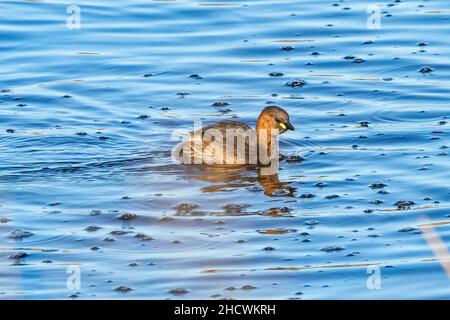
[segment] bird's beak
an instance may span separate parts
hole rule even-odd
[[[290,130],[295,130],[294,126],[288,121],[285,123],[287,129]]]

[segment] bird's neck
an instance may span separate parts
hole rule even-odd
[[[256,128],[258,143],[258,149],[266,150],[268,158],[272,156],[273,146],[274,140],[276,137],[277,132],[271,128],[274,128],[274,122],[273,118],[265,114],[261,114],[257,121]]]

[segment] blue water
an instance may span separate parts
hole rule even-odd
[[[450,239],[449,93],[450,89],[449,1],[381,1],[381,29],[367,29],[367,8],[373,1],[212,1],[204,0],[142,1],[42,1],[0,1],[0,299],[118,299],[127,298],[150,299],[381,299],[449,299],[450,281],[444,267],[450,260],[450,255],[437,256],[432,244],[439,240],[445,252]],[[304,162],[282,162],[279,179],[285,187],[265,195],[266,185],[253,170],[215,170],[177,165],[171,162],[172,132],[177,129],[192,129],[194,120],[202,119],[205,123],[232,118],[254,125],[261,108],[274,103],[287,110],[296,129],[281,136],[281,153],[303,156]],[[81,29],[68,29],[66,22],[73,12],[65,10],[73,3],[81,9]],[[80,268],[80,288],[67,286],[68,266]],[[303,88],[292,88],[284,84],[297,78],[307,82]],[[399,199],[415,202],[399,210],[395,204]],[[13,230],[31,232],[31,236],[17,237]],[[118,219],[128,212],[137,215],[131,220]],[[435,231],[434,241],[427,241],[426,232]],[[210,106],[215,102],[228,102],[225,108]],[[378,274],[377,287],[366,284]],[[384,183],[384,188],[371,188],[372,183]],[[431,68],[428,74],[418,71],[425,66]],[[284,73],[281,77],[268,76],[272,72]]]

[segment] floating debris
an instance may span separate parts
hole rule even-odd
[[[132,288],[125,286],[120,286],[114,289],[114,290],[120,293],[127,293],[133,290]]]
[[[192,74],[188,77],[190,78],[198,80],[203,79],[200,75],[196,74]]]
[[[31,232],[26,231],[19,229],[17,229],[13,231],[8,235],[8,238],[16,240],[32,236],[33,235],[35,235]]]
[[[364,127],[369,127],[370,122],[368,121],[362,121],[358,123],[361,125],[359,126]]]
[[[222,108],[217,111],[221,112],[219,113],[226,114],[232,111],[231,109],[226,108]]]
[[[272,72],[268,74],[270,75],[268,76],[275,77],[282,77],[284,74],[280,72]]]
[[[415,204],[415,202],[414,201],[406,200],[401,200],[394,203],[394,205],[400,210],[409,210],[411,206]]]
[[[18,260],[16,259],[21,259],[25,258],[29,256],[27,253],[23,252],[18,252],[11,254],[9,257],[9,259],[13,259]]]
[[[217,107],[222,107],[230,105],[228,102],[225,102],[220,101],[212,103],[212,106]]]
[[[171,294],[178,296],[178,295],[182,295],[186,294],[190,292],[188,289],[180,287],[181,288],[174,288],[169,290],[168,292]]]
[[[419,72],[424,74],[428,73],[432,73],[430,72],[434,71],[434,69],[430,67],[425,66],[425,67],[420,68],[419,71]]]
[[[85,231],[89,232],[93,232],[97,231],[101,229],[101,227],[97,226],[89,226],[85,228]]]
[[[292,191],[283,189],[279,189],[281,190],[278,190],[272,193],[272,196],[275,197],[283,197],[292,195]]]
[[[121,214],[117,217],[118,219],[126,221],[134,219],[138,216],[137,215],[132,213],[124,213],[122,214]]]
[[[326,183],[322,182],[319,182],[314,185],[317,187],[322,188],[326,187]]]
[[[93,209],[95,210],[91,210],[90,215],[91,216],[97,216],[101,215],[102,211],[97,209]]]
[[[285,85],[293,88],[299,88],[303,87],[306,83],[306,81],[299,79],[301,80],[293,80],[286,83]]]
[[[288,163],[297,163],[303,161],[304,159],[303,157],[296,155],[291,155],[293,156],[288,156],[285,161]]]
[[[283,46],[281,49],[281,50],[286,51],[291,51],[295,49],[294,47],[287,45],[289,46]]]
[[[283,213],[290,213],[292,211],[291,208],[284,206],[286,207],[283,207],[279,208],[280,212]]]
[[[252,285],[245,285],[240,288],[243,290],[250,290],[257,289],[257,287]]]
[[[316,220],[309,220],[305,222],[305,225],[314,226],[312,225],[317,225],[319,222]]]
[[[334,246],[323,247],[325,248],[320,249],[321,251],[328,252],[333,252],[340,251],[344,250],[344,247],[336,245],[332,245]]]
[[[403,228],[402,228],[397,231],[402,232],[406,233],[404,232],[409,232],[417,230],[416,228],[409,227],[405,227]]]
[[[61,203],[59,202],[55,202],[51,203],[49,203],[46,205],[52,207],[61,205]]]
[[[143,233],[139,233],[134,236],[134,237],[144,241],[149,241],[154,239],[152,237],[147,235]]]
[[[372,189],[381,189],[387,186],[387,185],[381,182],[375,182],[371,184],[370,187]]]
[[[129,232],[121,230],[114,230],[116,231],[111,231],[110,234],[113,235],[118,236],[123,235],[129,233]]]

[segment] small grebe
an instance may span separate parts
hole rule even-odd
[[[230,165],[257,164],[251,161],[252,148],[258,150],[263,146],[269,157],[272,144],[272,139],[274,139],[278,133],[283,133],[289,130],[295,130],[294,126],[290,123],[288,113],[283,109],[277,106],[268,106],[262,110],[257,120],[256,131],[246,124],[238,121],[226,120],[211,124],[189,134],[186,140],[185,140],[177,146],[173,155],[179,161],[186,164]],[[225,148],[226,145],[227,133],[227,132],[238,132],[238,134],[245,135],[243,143],[244,150],[240,150],[237,144],[237,138],[232,140],[233,144],[232,152]],[[220,136],[222,149],[211,148],[211,143],[218,139],[217,136]],[[261,156],[259,152],[255,152],[258,164],[262,162],[260,158]],[[253,134],[256,139],[253,140],[248,137]],[[213,139],[211,137],[211,131]]]

